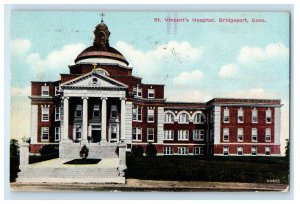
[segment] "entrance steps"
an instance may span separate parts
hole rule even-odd
[[[58,158],[51,160],[45,161],[29,165],[22,169],[18,174],[17,182],[20,183],[78,183],[114,183],[125,184],[125,177],[121,176],[118,168],[119,158],[109,158],[103,159],[97,164],[79,165],[67,164],[63,164],[73,159],[62,159]]]
[[[88,158],[98,159],[107,158],[118,158],[117,151],[117,144],[113,144],[109,143],[102,145],[104,144],[94,143],[89,143],[85,144],[88,147],[89,151]],[[60,144],[59,149],[60,158],[75,158],[79,159],[80,157],[79,153],[84,144],[77,143],[64,143]]]

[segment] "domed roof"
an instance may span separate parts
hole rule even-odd
[[[76,57],[75,62],[76,63],[81,60],[91,58],[104,58],[117,60],[123,62],[128,66],[128,64],[129,64],[124,56],[117,50],[109,46],[104,50],[99,47],[94,46],[90,46],[84,50]]]
[[[103,20],[101,20],[101,23],[97,25],[94,31],[95,38],[94,39],[93,46],[88,47],[84,50],[76,57],[75,62],[76,63],[82,60],[87,61],[86,59],[93,58],[93,59],[97,58],[102,59],[110,59],[120,61],[124,63],[128,66],[128,64],[129,64],[125,58],[120,52],[113,48],[109,46],[109,39],[110,33],[106,24],[103,23]]]

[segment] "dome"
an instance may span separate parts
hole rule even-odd
[[[91,46],[82,51],[76,58],[75,61],[76,64],[85,63],[118,63],[122,65],[127,66],[129,64],[125,58],[120,52],[115,49],[111,47],[110,48],[109,41],[110,32],[108,29],[107,25],[103,23],[103,19],[100,24],[97,25],[94,31],[95,38],[94,39],[93,46]]]
[[[117,50],[109,46],[104,50],[99,47],[94,46],[90,46],[84,50],[76,57],[75,62],[77,64],[81,62],[88,62],[90,61],[91,63],[104,62],[108,62],[111,58],[110,62],[111,61],[113,60],[122,62],[126,64],[127,67],[129,64],[124,56]],[[108,60],[104,60],[107,59],[109,59]]]

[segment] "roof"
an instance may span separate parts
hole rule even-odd
[[[90,58],[106,58],[118,60],[123,62],[128,65],[130,65],[129,64],[126,59],[119,51],[112,47],[105,47],[105,49],[101,47],[95,46],[90,46],[84,50],[76,57],[75,62],[75,63],[79,61],[80,60]]]

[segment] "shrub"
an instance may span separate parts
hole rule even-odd
[[[41,157],[54,157],[54,158],[59,156],[59,151],[56,147],[55,145],[44,145],[39,151],[41,155]]]
[[[134,157],[141,158],[143,157],[144,150],[142,146],[133,146],[132,149],[132,154]]]
[[[10,142],[10,182],[14,182],[16,178],[19,171],[20,158],[19,151],[19,145],[17,140],[13,139],[11,139]]]
[[[86,146],[85,144],[81,149],[79,153],[81,158],[84,159],[86,159],[88,157],[89,151],[89,150]]]
[[[149,158],[154,158],[157,154],[157,150],[155,146],[156,145],[154,145],[151,143],[149,143],[146,148],[146,156]]]

